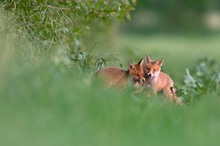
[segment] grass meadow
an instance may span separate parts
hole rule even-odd
[[[138,95],[134,94],[134,89],[128,87],[123,90],[107,89],[103,88],[102,84],[93,80],[90,73],[80,72],[76,67],[65,68],[55,65],[44,56],[39,55],[36,61],[30,62],[28,58],[19,53],[19,45],[28,45],[28,40],[15,40],[6,33],[1,32],[0,40],[0,118],[0,145],[3,146],[115,146],[182,146],[216,146],[220,144],[220,104],[219,91],[203,95],[200,100],[188,105],[182,106],[167,102],[163,96],[147,97],[143,94]],[[185,69],[193,66],[200,57],[210,56],[219,61],[220,46],[219,43],[220,35],[198,36],[184,36],[158,35],[148,36],[133,34],[120,34],[115,41],[114,49],[118,53],[118,57],[125,69],[128,63],[137,62],[147,54],[155,58],[164,58],[164,63],[163,70],[169,74],[177,84],[182,84],[184,75]],[[32,50],[35,46],[27,46]]]
[[[136,62],[142,58],[147,54],[151,56],[151,58],[155,59],[164,58],[164,63],[162,69],[166,72],[171,75],[174,80],[178,82],[182,82],[184,73],[186,68],[190,68],[196,65],[199,59],[206,57],[214,59],[219,62],[220,44],[219,46],[220,35],[217,34],[213,35],[187,35],[159,34],[151,35],[129,34],[121,34],[116,41],[116,47],[118,52],[122,56],[126,63],[130,63],[131,61]],[[129,57],[133,55],[135,57]]]

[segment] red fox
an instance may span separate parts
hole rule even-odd
[[[143,59],[136,64],[129,64],[128,70],[125,70],[121,68],[115,67],[109,67],[101,69],[97,72],[96,71],[96,76],[100,77],[103,79],[106,86],[109,87],[113,86],[122,87],[129,83],[130,80],[134,83],[136,87],[142,86],[145,80],[144,75],[143,69],[142,67]]]
[[[154,94],[156,95],[158,91],[163,90],[163,91],[165,95],[170,101],[174,101],[177,103],[182,105],[183,104],[181,100],[175,95],[175,91],[173,90],[173,86],[174,84],[170,76],[165,73],[161,71],[161,67],[163,63],[163,59],[160,59],[155,61],[153,60],[147,55],[144,59],[143,66],[144,71],[145,75],[145,81],[144,85],[147,89],[151,89],[153,93]]]

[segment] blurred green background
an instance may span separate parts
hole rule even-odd
[[[7,146],[94,146],[131,146],[135,145],[166,146],[216,146],[220,144],[219,136],[220,132],[220,99],[219,88],[220,78],[219,74],[220,34],[220,3],[216,0],[177,1],[171,0],[164,1],[160,0],[138,0],[135,7],[133,1],[122,0],[118,1],[99,0],[95,1],[53,1],[37,0],[17,1],[1,1],[0,22],[0,135],[0,146]],[[120,66],[126,70],[128,63],[136,63],[148,53],[153,59],[164,58],[164,63],[162,70],[170,75],[176,84],[181,86],[182,98],[188,102],[183,107],[166,101],[162,95],[148,97],[144,94],[134,95],[135,89],[129,86],[119,92],[116,88],[105,89],[102,84],[93,79],[92,75],[98,68],[106,66]],[[183,82],[192,77],[196,82]],[[185,73],[186,68],[190,70],[191,76]],[[208,61],[199,59],[209,57]]]
[[[173,33],[190,33],[195,32],[199,33],[208,31],[213,33],[215,32],[219,32],[220,22],[219,14],[220,4],[219,0],[197,0],[193,1],[187,0],[169,0],[165,1],[161,0],[138,0],[137,3],[136,10],[132,12],[133,17],[132,21],[127,24],[131,31],[135,31],[141,33],[153,33],[157,32],[162,33],[160,32]]]

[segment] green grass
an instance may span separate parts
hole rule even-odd
[[[199,58],[210,57],[215,58],[219,63],[220,44],[219,46],[220,35],[195,36],[189,35],[190,36],[182,35],[154,35],[146,36],[148,35],[128,34],[124,34],[126,35],[121,35],[117,37],[116,43],[117,43],[116,47],[118,50],[119,54],[123,56],[125,63],[130,63],[131,61],[136,62],[147,54],[151,56],[154,59],[164,58],[164,64],[162,68],[165,72],[169,73],[177,82],[181,82],[183,79],[183,74],[186,68],[189,68],[195,65]]]
[[[220,117],[219,113],[220,101],[216,93],[204,96],[203,100],[198,101],[197,103],[182,107],[174,104],[169,103],[161,97],[154,97],[148,98],[144,95],[135,95],[130,88],[120,91],[113,89],[103,89],[100,83],[92,82],[89,75],[76,73],[74,68],[65,71],[61,71],[56,67],[41,64],[41,67],[19,66],[19,62],[5,68],[0,93],[0,109],[1,113],[0,128],[0,145],[9,146],[28,146],[32,145],[41,146],[77,145],[82,146],[86,145],[103,146],[110,146],[114,145],[118,146],[149,145],[161,145],[165,146],[176,145],[182,146],[189,145],[195,146],[218,145],[220,141],[218,137],[220,133]]]
[[[19,41],[14,46],[12,38],[1,34],[0,41],[0,118],[0,145],[3,146],[103,146],[141,146],[145,145],[154,146],[216,146],[220,144],[220,113],[219,115],[220,106],[219,91],[203,95],[200,100],[185,106],[181,106],[168,102],[161,96],[147,97],[143,94],[137,95],[134,94],[134,89],[128,86],[125,90],[105,89],[100,83],[93,80],[90,74],[81,72],[75,67],[69,68],[54,65],[47,58],[41,59],[35,62],[30,62],[29,57],[25,56],[21,57],[17,51]],[[195,37],[158,35],[154,36],[125,35],[118,38],[116,46],[116,50],[122,54],[122,59],[120,59],[124,64],[138,61],[148,53],[153,58],[164,58],[165,62],[163,69],[169,73],[179,83],[181,83],[185,68],[192,66],[199,57],[210,56],[218,59],[219,49],[218,41],[220,36]],[[27,49],[34,49],[33,46],[28,46]],[[23,40],[22,46],[26,45]]]

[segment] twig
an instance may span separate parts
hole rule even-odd
[[[66,8],[62,7],[53,6],[46,4],[46,7],[55,9],[64,10],[70,10],[70,8]]]

